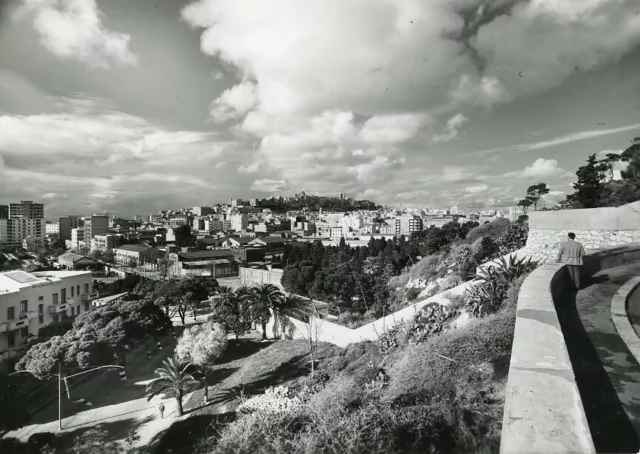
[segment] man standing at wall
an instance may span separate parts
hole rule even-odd
[[[584,246],[580,243],[575,241],[575,234],[572,232],[568,234],[569,239],[561,244],[560,245],[558,253],[557,262],[566,264],[572,280],[577,290],[580,290],[580,274],[583,263],[583,258],[585,254]]]

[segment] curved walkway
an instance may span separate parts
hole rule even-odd
[[[593,440],[597,451],[604,453],[637,453],[640,448],[640,365],[619,336],[612,318],[611,301],[618,290],[632,278],[640,275],[640,262],[601,271],[593,277],[588,287],[577,293],[567,294],[558,307],[558,312]]]

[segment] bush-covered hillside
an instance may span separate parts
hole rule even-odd
[[[498,452],[505,387],[514,329],[517,294],[528,268],[517,262],[512,273],[498,272],[488,277],[487,289],[500,281],[505,283],[497,306],[462,327],[456,327],[453,314],[473,300],[471,293],[458,306],[446,310],[431,307],[406,326],[397,326],[378,341],[351,345],[345,349],[325,350],[314,375],[281,380],[276,388],[269,388],[263,393],[249,396],[236,410],[236,420],[210,436],[204,450],[215,453],[353,453]],[[276,351],[289,346],[290,342],[300,347],[298,341],[282,341],[268,348]]]
[[[445,291],[471,279],[475,273],[477,267],[482,264],[515,251],[523,247],[526,243],[528,228],[526,224],[512,223],[505,219],[498,219],[489,223],[476,227],[469,231],[465,238],[434,254],[425,257],[402,276],[389,280],[389,286],[395,289],[396,301],[394,308],[399,308],[413,301],[417,296],[426,297]]]

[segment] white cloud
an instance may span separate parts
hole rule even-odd
[[[419,130],[426,122],[426,116],[423,114],[407,114],[403,115],[393,115],[375,116],[366,121],[360,133],[361,139],[367,143],[395,143],[407,141],[416,135]]]
[[[452,103],[452,107],[503,102],[553,88],[572,75],[577,67],[584,71],[614,62],[640,42],[640,22],[636,16],[636,0],[583,0],[515,2],[510,14],[497,15],[488,8],[479,9],[474,22],[480,26],[469,41],[483,62],[483,74],[478,72],[473,54],[467,51],[462,40],[452,39],[470,28],[458,11],[484,5],[483,0],[350,0],[327,0],[318,4],[291,0],[278,0],[265,5],[261,0],[198,0],[183,8],[182,17],[191,26],[204,29],[200,48],[207,54],[216,56],[240,69],[244,77],[257,83],[258,110],[268,114],[315,113],[331,109],[347,110],[368,115],[403,112],[409,106],[418,104],[429,109]]]
[[[62,59],[79,61],[92,67],[103,68],[108,68],[111,62],[122,65],[137,65],[137,59],[129,47],[131,38],[129,34],[107,30],[102,23],[102,14],[95,0],[22,0],[14,14],[14,18],[18,20],[29,20],[40,36],[41,43],[53,54]]]
[[[527,166],[521,171],[509,172],[504,175],[505,177],[514,178],[541,179],[541,180],[556,177],[566,172],[558,166],[558,161],[554,159],[550,159],[538,158],[531,166]]]
[[[255,107],[257,100],[257,94],[255,84],[248,82],[244,82],[226,90],[212,103],[210,113],[212,118],[216,121],[226,121],[232,119],[238,118],[247,113]]]
[[[60,109],[56,113],[35,115],[0,115],[0,193],[3,197],[24,196],[47,199],[47,211],[57,210],[75,212],[89,203],[91,210],[116,209],[121,213],[162,206],[162,204],[183,203],[187,206],[196,202],[202,191],[220,190],[225,184],[242,184],[234,172],[216,170],[221,156],[229,149],[229,159],[234,159],[239,147],[235,142],[221,141],[211,132],[169,130],[150,123],[141,118],[126,114],[95,99],[84,98],[72,100],[58,99],[53,103]]]
[[[283,180],[279,180],[261,179],[259,180],[255,180],[251,187],[251,190],[261,192],[280,192],[286,190],[287,188],[286,182]]]
[[[490,188],[487,184],[479,184],[481,185],[470,186],[465,188],[466,192],[472,194],[479,194],[485,192]]]
[[[434,143],[443,142],[448,142],[454,140],[459,137],[460,130],[463,125],[469,118],[459,113],[447,121],[445,129],[443,133],[434,135],[433,140]]]

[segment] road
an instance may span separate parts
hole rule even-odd
[[[97,424],[104,424],[111,437],[125,437],[127,431],[133,427],[141,426],[140,431],[151,437],[171,424],[173,417],[158,422],[158,406],[161,401],[165,403],[165,418],[175,413],[175,401],[171,399],[164,399],[157,397],[148,402],[144,395],[145,384],[155,376],[154,370],[162,365],[162,361],[173,353],[175,342],[171,336],[163,340],[163,350],[157,350],[156,346],[151,346],[152,358],[148,360],[145,347],[141,346],[128,354],[126,367],[127,373],[127,380],[123,382],[116,371],[96,371],[95,376],[71,388],[72,400],[82,398],[91,403],[91,407],[81,403],[70,402],[63,397],[63,432],[74,432],[84,430]],[[32,433],[45,432],[58,432],[58,404],[56,400],[37,412],[33,417],[32,424],[8,433],[6,437],[15,437],[25,441]]]

